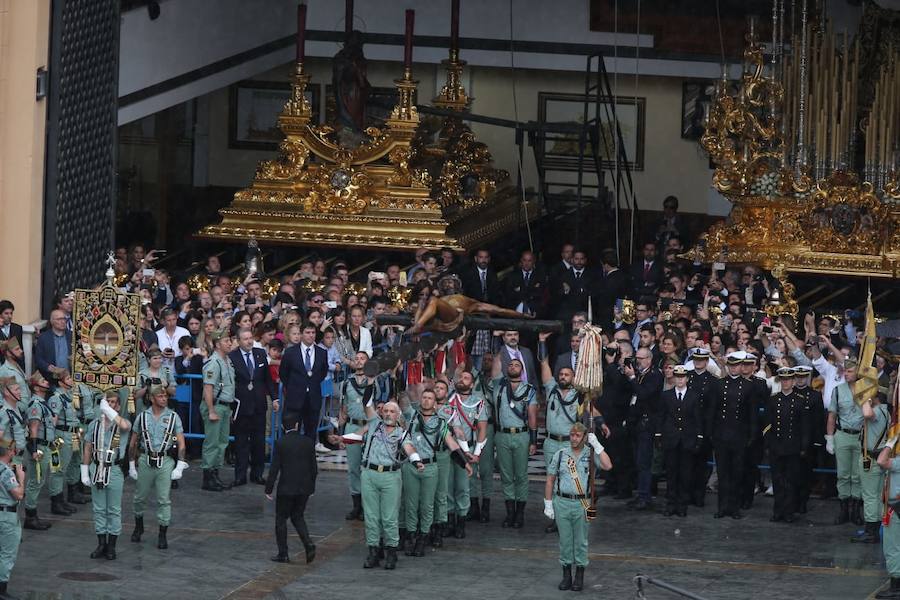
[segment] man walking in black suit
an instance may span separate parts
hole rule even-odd
[[[572,269],[563,274],[557,288],[551,290],[555,296],[556,308],[556,319],[569,321],[576,312],[587,310],[588,298],[595,291],[597,280],[593,273],[587,269],[587,260],[585,252],[575,249],[572,259]]]
[[[287,543],[287,519],[290,519],[304,546],[307,564],[315,559],[316,546],[312,543],[304,517],[305,510],[308,499],[315,491],[315,482],[317,475],[317,466],[314,442],[310,437],[301,435],[299,431],[299,421],[293,416],[287,416],[283,422],[285,433],[276,443],[265,489],[265,496],[270,500],[277,479],[278,487],[276,498],[276,521],[275,530],[278,554],[270,559],[276,562],[290,562]]]
[[[265,440],[267,406],[267,396],[273,398],[273,409],[277,411],[278,407],[276,388],[269,369],[264,349],[253,348],[254,338],[251,329],[242,329],[238,334],[238,347],[228,354],[235,369],[235,395],[240,404],[234,416],[232,431],[235,438],[235,467],[234,486],[246,485],[248,466],[250,470],[250,481],[259,484],[264,484]]]
[[[321,385],[328,373],[327,354],[326,350],[315,345],[316,328],[314,324],[307,322],[302,328],[301,343],[287,349],[282,358],[279,374],[283,386],[284,406],[284,419],[293,418],[302,422],[304,435],[314,440],[318,438],[317,430],[322,402]]]
[[[694,456],[703,441],[702,428],[703,418],[697,393],[687,387],[687,369],[682,365],[675,365],[673,372],[676,386],[662,393],[662,416],[659,429],[655,436],[660,439],[665,458],[667,482],[667,505],[663,515],[668,516],[675,514],[682,517],[687,515],[687,504],[691,500],[692,474],[694,463]]]

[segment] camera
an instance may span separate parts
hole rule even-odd
[[[761,330],[765,333],[773,333],[774,329],[773,327],[768,325],[764,325]]]
[[[623,362],[623,366],[628,367],[633,369],[634,367],[634,357],[626,357]]]
[[[612,347],[604,347],[604,353],[609,356],[613,356],[617,354],[619,350],[617,345]]]

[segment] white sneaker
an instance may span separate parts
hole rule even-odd
[[[315,445],[315,451],[318,453],[329,453],[333,451],[320,442]]]
[[[765,493],[766,496],[773,496],[774,494],[773,486],[770,485],[766,490]]]

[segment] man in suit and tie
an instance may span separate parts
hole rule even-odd
[[[588,298],[595,290],[597,281],[593,273],[588,270],[586,254],[581,250],[575,250],[572,257],[572,269],[563,275],[559,285],[553,290],[557,306],[556,319],[569,321],[575,312],[587,310]]]
[[[51,312],[50,321],[51,329],[42,333],[38,338],[35,351],[35,364],[37,368],[48,381],[56,381],[56,376],[51,372],[50,367],[56,367],[70,371],[70,354],[72,342],[72,332],[66,328],[66,315],[62,310],[56,309]]]
[[[301,343],[288,348],[283,355],[279,371],[279,376],[283,386],[284,404],[284,418],[293,417],[302,422],[304,435],[314,440],[317,439],[317,430],[322,401],[321,384],[328,374],[327,351],[315,345],[317,327],[313,324],[308,322],[302,326]]]
[[[542,266],[536,264],[534,253],[525,250],[520,257],[519,268],[512,271],[505,279],[504,305],[519,312],[539,316],[543,316],[546,303],[545,293],[546,289],[546,275]]]
[[[627,297],[630,291],[627,275],[619,267],[619,262],[615,250],[608,248],[601,252],[602,275],[594,295],[593,310],[593,321],[607,330],[612,330],[614,307],[617,300]]]
[[[553,372],[558,374],[561,368],[571,368],[575,373],[578,354],[581,342],[581,335],[579,331],[572,331],[569,335],[570,350],[559,355],[556,359]]]
[[[662,408],[660,423],[656,436],[661,442],[666,464],[667,488],[667,505],[663,515],[668,516],[675,514],[682,517],[686,516],[687,505],[691,500],[695,454],[700,448],[703,441],[702,425],[703,421],[699,396],[695,390],[687,387],[687,369],[682,365],[676,365],[673,370],[675,386],[661,393]]]
[[[567,242],[562,245],[560,251],[560,261],[551,266],[549,272],[549,284],[555,288],[560,286],[564,275],[570,271],[572,267],[572,259],[575,248],[573,244]]]
[[[13,322],[13,315],[15,308],[11,301],[7,300],[0,300],[0,341],[2,341],[14,338],[19,342],[19,347],[24,348],[23,343],[23,334],[21,325]],[[24,356],[16,361],[23,370],[24,368]],[[0,357],[0,364],[4,362],[4,357]]]
[[[630,275],[632,288],[632,292],[635,298],[641,297],[647,295],[654,295],[657,289],[662,282],[663,274],[663,269],[662,262],[657,259],[657,249],[655,243],[651,242],[644,243],[642,254],[642,260],[632,263],[630,270]]]
[[[265,495],[270,500],[277,479],[278,487],[276,498],[276,522],[275,529],[278,554],[270,559],[276,562],[290,562],[288,550],[286,521],[290,519],[304,546],[307,565],[315,559],[316,546],[312,543],[304,517],[305,510],[308,499],[315,491],[315,484],[317,473],[316,455],[313,441],[310,437],[301,435],[299,431],[299,421],[292,415],[288,415],[282,423],[286,434],[275,443],[272,461],[265,487]]]
[[[477,249],[474,255],[473,263],[470,267],[461,271],[460,276],[464,295],[482,302],[499,305],[501,301],[502,289],[497,276],[496,270],[490,265],[491,257],[489,250],[483,249]],[[480,369],[483,356],[490,351],[491,334],[490,330],[476,330],[469,353],[472,359],[473,368]]]
[[[522,379],[533,385],[535,389],[540,389],[540,380],[533,354],[531,350],[523,346],[519,346],[519,332],[515,331],[507,331],[502,334],[504,345],[499,351],[499,354],[503,372],[506,372],[509,362],[514,359],[521,360],[523,367]]]
[[[253,483],[264,484],[263,476],[265,459],[265,438],[267,405],[267,396],[273,399],[273,409],[278,411],[277,391],[268,366],[265,350],[253,347],[254,337],[251,329],[241,329],[238,334],[238,346],[228,354],[235,369],[235,395],[239,403],[234,420],[232,431],[235,438],[235,469],[234,486],[246,485],[248,466],[250,470],[250,479]]]

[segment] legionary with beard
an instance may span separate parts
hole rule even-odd
[[[422,392],[418,408],[407,415],[409,423],[404,440],[404,449],[411,460],[402,465],[402,478],[404,495],[405,527],[410,536],[407,541],[406,556],[424,557],[425,538],[432,525],[434,505],[434,497],[437,485],[436,448],[442,444],[450,450],[450,457],[463,472],[465,477],[471,476],[472,470],[465,455],[455,440],[448,421],[440,414],[436,413],[436,397],[433,390],[427,389]]]
[[[484,354],[481,372],[475,371],[471,373],[474,377],[473,396],[477,394],[484,398],[483,409],[483,419],[486,435],[478,460],[475,475],[469,479],[471,501],[469,514],[467,520],[476,521],[486,523],[490,521],[490,500],[493,490],[494,456],[494,416],[496,409],[492,403],[491,372],[494,357],[490,354]],[[479,507],[479,497],[481,502]]]
[[[363,400],[367,384],[367,379],[363,372],[369,356],[364,352],[357,352],[353,361],[354,375],[346,380],[341,386],[341,405],[339,419],[339,424],[344,426],[344,434],[361,434],[367,423],[366,411]],[[345,515],[345,520],[364,520],[364,514],[362,506],[360,485],[362,448],[362,444],[351,444],[346,447],[348,477],[352,506],[351,511]]]
[[[488,426],[484,396],[474,390],[475,381],[472,372],[461,370],[456,378],[455,389],[447,404],[451,415],[449,422],[457,443],[465,455],[473,462],[478,463],[486,443]],[[451,469],[448,482],[448,503],[455,512],[454,537],[458,539],[465,539],[465,521],[470,508],[470,489],[471,467],[454,464]]]
[[[608,471],[613,467],[609,457],[593,432],[586,434],[586,427],[581,423],[573,423],[569,429],[569,444],[560,448],[550,459],[544,493],[544,515],[556,521],[559,534],[560,560],[563,570],[563,578],[558,586],[558,590],[582,591],[584,571],[588,563],[588,524],[586,512],[590,501],[589,483],[591,470],[598,467]],[[573,563],[576,568],[574,582],[572,576]],[[585,448],[585,438],[591,450]]]
[[[435,461],[437,465],[437,485],[435,495],[434,520],[434,530],[432,540],[433,547],[439,548],[443,546],[443,538],[453,534],[449,522],[449,509],[448,492],[451,463],[449,454],[441,439],[439,442],[435,448]],[[442,379],[435,381],[433,388],[436,403],[435,412],[449,422],[451,415],[447,402],[449,395],[449,385]]]
[[[550,332],[540,332],[539,337],[539,346],[538,351],[541,368],[541,377],[547,401],[547,411],[545,421],[548,434],[543,446],[545,465],[548,473],[557,451],[567,446],[570,442],[570,431],[573,424],[580,421],[583,413],[584,401],[573,385],[575,373],[571,367],[561,367],[555,380],[550,367],[547,340],[550,336]],[[557,532],[557,526],[553,520],[545,529],[545,533]]]
[[[494,356],[492,387],[495,407],[496,449],[507,516],[501,526],[520,528],[524,525],[524,513],[528,490],[528,475],[527,471],[529,455],[535,454],[537,447],[537,401],[535,388],[523,379],[523,363],[517,359],[510,359],[504,376],[501,355]]]

